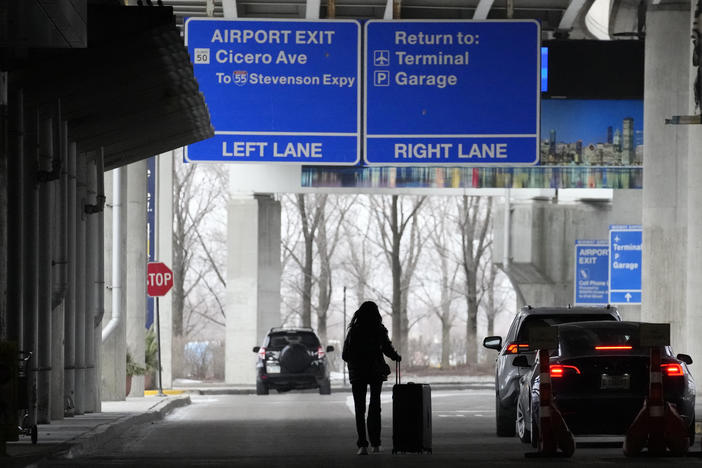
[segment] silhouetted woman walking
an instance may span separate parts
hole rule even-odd
[[[355,406],[355,414],[358,437],[357,443],[359,455],[367,455],[369,442],[366,436],[366,420],[365,416],[367,387],[370,386],[370,399],[367,422],[368,436],[374,452],[379,452],[381,443],[380,437],[381,427],[380,415],[381,411],[380,396],[383,381],[387,380],[390,370],[389,366],[384,361],[383,354],[396,361],[400,361],[401,357],[393,347],[376,303],[366,300],[355,313],[349,325],[342,355],[343,360],[348,363],[349,374]]]

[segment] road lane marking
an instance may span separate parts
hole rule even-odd
[[[494,392],[470,392],[469,394],[459,391],[440,391],[432,393],[432,400],[450,397],[460,397],[481,395],[484,396],[490,396],[494,395]],[[480,413],[480,417],[486,414],[495,413],[494,409],[481,409],[479,410],[450,410],[450,412],[469,413]],[[350,395],[345,398],[345,405],[351,414],[355,416],[355,409],[353,397],[354,396]],[[381,405],[390,403],[392,400],[392,391],[381,393]],[[440,410],[434,409],[432,413],[447,413],[447,410]],[[369,393],[366,394],[366,407],[369,403]]]

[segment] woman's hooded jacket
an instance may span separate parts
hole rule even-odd
[[[346,337],[342,354],[342,359],[348,363],[349,375],[351,383],[362,382],[370,383],[387,380],[389,369],[383,357],[385,355],[394,360],[398,360],[399,356],[389,339],[387,329],[381,324],[376,324],[363,326],[360,324],[350,328]]]

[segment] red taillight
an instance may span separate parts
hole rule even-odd
[[[568,372],[573,372],[573,371],[577,374],[581,373],[579,369],[575,366],[571,365],[551,364],[550,367],[550,374],[551,378],[559,378],[564,376]]]
[[[325,352],[323,347],[321,346],[319,346],[317,351],[318,359],[322,359],[325,355]]]
[[[662,371],[668,376],[672,377],[675,376],[684,376],[682,365],[675,363],[667,363],[665,364],[661,364]]]
[[[507,346],[506,353],[512,354],[516,354],[521,351],[528,351],[529,347],[529,344],[512,343]]]
[[[261,359],[265,360],[266,356],[266,349],[265,347],[261,347],[259,350],[258,354]]]
[[[622,345],[619,345],[615,346],[596,346],[595,349],[599,351],[604,350],[631,350],[633,346]]]

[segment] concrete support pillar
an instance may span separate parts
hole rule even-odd
[[[86,234],[85,243],[86,254],[85,259],[85,374],[85,387],[84,412],[94,412],[96,408],[96,390],[95,386],[96,376],[95,327],[97,296],[96,286],[97,270],[97,226],[98,222],[97,213],[88,213],[89,206],[97,206],[97,186],[96,155],[92,155],[86,165],[86,195],[85,202],[82,208],[84,213]]]
[[[19,344],[21,329],[23,276],[22,251],[22,233],[25,220],[22,214],[22,189],[23,185],[22,172],[23,150],[24,146],[23,135],[24,130],[23,119],[24,112],[22,91],[11,93],[12,98],[9,103],[9,117],[8,142],[10,149],[8,153],[8,184],[7,188],[8,202],[8,216],[13,222],[8,224],[8,244],[7,270],[15,273],[7,277],[7,309],[6,338]]]
[[[76,290],[77,260],[77,245],[76,241],[78,212],[77,195],[77,147],[75,142],[70,142],[68,149],[68,162],[67,189],[68,209],[67,224],[68,228],[67,253],[68,268],[67,273],[67,284],[64,314],[64,380],[65,416],[71,416],[75,415],[76,383]]]
[[[105,211],[105,258],[104,271],[107,288],[104,300],[105,314],[102,322],[107,334],[102,344],[102,354],[106,358],[102,360],[101,375],[101,388],[102,400],[125,400],[126,368],[125,358],[126,354],[126,298],[124,285],[126,284],[126,222],[127,168],[119,168],[106,174],[105,183],[107,199]]]
[[[173,151],[158,156],[156,166],[157,173],[156,184],[156,223],[157,229],[156,250],[157,260],[173,268],[173,177],[174,171],[173,164],[175,155]],[[173,372],[172,345],[173,326],[172,309],[173,294],[169,294],[161,299],[159,304],[161,349],[162,388],[172,388]]]
[[[281,303],[280,288],[282,269],[280,260],[281,256],[281,207],[280,202],[276,200],[270,195],[255,195],[258,203],[258,301],[257,344],[260,344],[263,338],[270,328],[281,326],[280,307]]]
[[[38,262],[38,226],[39,222],[38,203],[37,165],[38,145],[38,112],[33,109],[25,114],[26,131],[24,136],[25,144],[25,152],[23,160],[23,185],[22,196],[23,200],[22,215],[25,219],[22,235],[23,239],[22,260],[24,265],[23,276],[24,285],[23,290],[22,340],[20,350],[32,353],[32,358],[29,364],[28,381],[26,390],[29,397],[30,415],[30,424],[36,424],[36,390],[38,347]]]
[[[105,188],[104,153],[101,148],[96,161],[96,187],[97,191],[96,204],[94,208],[94,213],[96,228],[95,236],[96,242],[95,250],[96,254],[94,266],[95,275],[94,279],[95,297],[93,304],[95,316],[91,324],[93,341],[92,351],[94,356],[94,369],[91,375],[91,385],[93,389],[93,408],[95,412],[101,412],[101,388],[100,381],[102,361],[101,351],[102,335],[102,329],[101,325],[104,315],[105,280],[104,269],[104,226]]]
[[[126,268],[127,272],[126,287],[127,300],[126,305],[127,349],[136,363],[143,366],[145,359],[145,324],[146,302],[146,268],[147,258],[146,251],[147,213],[146,209],[147,191],[147,165],[145,160],[128,165],[127,216],[127,259]],[[144,388],[144,376],[133,376],[130,396],[143,396]]]
[[[259,345],[269,328],[280,325],[280,203],[267,196],[234,198],[228,206],[227,275],[227,298],[225,348],[226,352],[225,379],[227,383],[250,384],[255,383],[255,356],[251,351],[254,346]]]
[[[702,205],[702,191],[699,186],[702,179],[702,158],[699,154],[702,150],[702,125],[691,125],[689,129],[689,154],[687,171],[688,221],[687,280],[686,302],[687,310],[685,320],[687,335],[687,346],[677,351],[689,354],[695,359],[692,366],[692,373],[696,376],[697,394],[699,395],[702,390],[702,343],[700,339],[702,333],[702,297],[700,293],[702,289],[702,213],[700,209]],[[690,115],[702,112],[699,108],[695,110],[694,95],[692,92],[688,110]],[[694,19],[695,1],[691,4],[691,15]],[[694,86],[694,76],[690,76],[690,85]],[[697,70],[691,67],[691,73]]]
[[[642,269],[642,321],[671,322],[671,341],[675,350],[686,349],[685,327],[692,324],[685,323],[686,295],[688,200],[688,127],[681,125],[664,125],[664,118],[687,112],[689,100],[690,35],[690,11],[688,2],[674,3],[663,2],[657,5],[649,4],[646,21],[644,96],[643,246]]]
[[[52,309],[51,332],[52,336],[51,347],[51,371],[50,419],[59,420],[64,418],[64,362],[65,304],[67,291],[68,251],[68,143],[68,128],[66,123],[62,121],[59,111],[57,118],[56,134],[53,138],[58,138],[57,149],[60,154],[61,168],[59,180],[53,183],[53,189],[51,215],[53,219],[52,230],[53,234],[52,260],[52,298],[51,305]]]
[[[85,413],[86,361],[86,286],[87,282],[86,267],[86,215],[84,211],[87,195],[87,183],[86,179],[87,167],[86,154],[79,154],[77,158],[77,194],[75,207],[76,211],[76,272],[75,281],[76,285],[75,300],[75,397],[75,414],[79,415]]]
[[[5,71],[0,71],[0,193],[0,340],[7,340],[7,322],[8,318],[7,299],[7,282],[8,232],[9,228],[8,223],[8,160],[10,155],[8,106],[9,98],[8,89],[9,73]]]
[[[51,280],[52,238],[55,234],[50,213],[55,182],[42,180],[39,186],[39,202],[38,225],[39,233],[49,233],[48,237],[44,235],[38,245],[38,328],[39,334],[37,363],[38,369],[37,421],[41,424],[46,424],[50,423],[52,381],[51,377],[52,367],[52,287]],[[39,126],[39,170],[44,174],[50,173],[52,168],[54,143],[53,138],[53,122],[51,118],[41,119]]]

